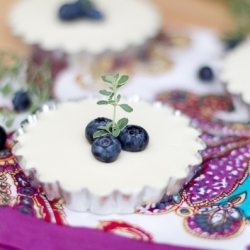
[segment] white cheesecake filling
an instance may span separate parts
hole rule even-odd
[[[47,51],[60,50],[68,54],[73,54],[80,53],[84,51],[93,54],[99,54],[104,53],[109,50],[112,51],[122,51],[126,49],[130,46],[136,46],[144,44],[149,39],[156,36],[160,29],[161,25],[161,18],[156,8],[149,1],[141,0],[92,0],[98,10],[104,14],[104,20],[96,21],[84,18],[80,18],[72,22],[61,21],[58,16],[59,9],[64,3],[71,4],[77,2],[74,0],[58,0],[46,1],[46,5],[43,0],[26,0],[24,1],[17,1],[10,12],[9,17],[9,22],[14,33],[19,36],[23,37],[26,43],[31,44],[37,44]]]
[[[17,140],[21,146],[14,154],[23,156],[25,163],[24,169],[28,169],[35,168],[37,172],[37,177],[40,182],[47,183],[58,181],[63,189],[69,191],[76,191],[86,188],[96,195],[106,195],[116,190],[126,194],[140,191],[146,186],[162,189],[167,185],[171,177],[182,178],[186,178],[188,166],[200,162],[196,156],[198,151],[202,148],[201,144],[197,140],[199,132],[189,126],[189,120],[182,116],[173,116],[173,110],[167,107],[155,107],[148,103],[144,102],[130,103],[134,110],[132,113],[127,113],[118,107],[117,110],[117,120],[126,116],[129,120],[129,124],[133,124],[141,126],[147,130],[150,138],[148,146],[144,151],[135,153],[122,151],[117,160],[112,163],[102,163],[95,159],[91,152],[91,146],[85,137],[85,128],[90,121],[98,117],[103,117],[112,118],[113,106],[99,105],[96,104],[97,100],[93,99],[88,99],[76,102],[70,102],[59,104],[56,110],[42,113],[38,116],[38,122],[26,125],[24,134],[19,136]]]
[[[241,94],[242,98],[246,103],[250,104],[250,72],[249,68],[250,62],[250,42],[243,44],[228,53],[225,58],[223,63],[222,68],[221,78],[223,82],[227,84],[226,86],[229,92],[233,94]]]

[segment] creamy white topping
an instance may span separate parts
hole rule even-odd
[[[26,0],[24,1],[18,1],[13,7],[10,13],[9,20],[12,29],[15,34],[23,37],[26,43],[33,44],[38,44],[47,51],[55,50],[59,49],[68,54],[73,54],[85,51],[94,54],[100,54],[108,50],[115,51],[122,51],[130,46],[135,46],[143,44],[150,38],[156,36],[160,29],[161,23],[160,16],[157,10],[149,1],[141,0],[94,0],[93,2],[98,10],[102,12],[104,16],[103,21],[95,21],[84,18],[71,22],[61,21],[58,16],[58,10],[64,3],[71,4],[77,2],[74,0],[60,0],[46,1],[46,5],[43,0]]]
[[[116,161],[108,164],[97,161],[93,156],[91,152],[91,146],[85,137],[85,128],[90,121],[100,116],[112,118],[112,107],[104,105],[96,105],[97,100],[93,99],[89,99],[76,102],[71,102],[60,104],[56,110],[40,114],[36,123],[25,126],[26,133],[16,138],[22,147],[16,151],[16,155],[22,155],[26,163],[25,169],[35,168],[37,171],[37,178],[42,182],[51,182],[58,181],[64,190],[73,191],[87,188],[96,194],[103,195],[108,194],[114,190],[118,190],[124,193],[129,193],[142,190],[146,186],[150,186],[156,188],[161,188],[167,185],[170,177],[185,178],[188,165],[199,163],[196,157],[197,151],[201,149],[201,145],[197,140],[199,132],[189,126],[189,120],[181,116],[174,116],[172,109],[165,107],[154,107],[150,104],[145,102],[130,103],[134,110],[132,113],[127,113],[118,107],[117,114],[118,119],[125,117],[129,118],[129,124],[135,124],[144,127],[148,132],[150,139],[148,147],[142,152],[134,153],[123,151],[121,153]]]
[[[233,50],[229,53],[227,55],[223,63],[223,65],[221,77],[223,81],[227,84],[228,91],[231,93],[236,94],[241,94],[244,101],[250,104],[250,72],[249,68],[250,62],[250,44],[249,42],[247,43],[242,45]]]

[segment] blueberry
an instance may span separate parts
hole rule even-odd
[[[60,7],[59,12],[59,17],[63,20],[74,20],[78,18],[82,15],[80,3],[78,2],[70,4],[65,4]]]
[[[103,17],[102,13],[95,9],[94,6],[91,1],[87,0],[79,0],[74,3],[66,4],[62,5],[59,10],[58,14],[60,18],[60,19],[68,21],[73,20],[74,20],[81,17],[84,18],[89,18],[95,20],[99,20],[103,18]]]
[[[28,92],[26,91],[20,91],[16,92],[12,101],[14,108],[17,112],[21,112],[26,110],[30,107],[31,103],[31,100]]]
[[[230,50],[235,48],[236,47],[241,43],[243,39],[229,39],[225,40],[225,42],[226,50]]]
[[[5,145],[7,136],[5,130],[1,125],[0,128],[0,150],[3,150]]]
[[[138,152],[144,150],[147,146],[149,142],[149,136],[146,130],[143,128],[139,126],[135,125],[128,125],[121,131],[119,136],[118,137],[118,138],[121,143],[122,149],[126,151],[134,152]]]
[[[93,135],[98,129],[99,126],[104,126],[109,122],[111,122],[111,120],[107,118],[103,117],[99,117],[93,120],[86,126],[85,131],[85,136],[89,142],[90,143],[92,144],[94,140]]]
[[[118,139],[115,137],[111,135],[105,135],[107,136],[102,136],[95,139],[92,145],[92,152],[95,158],[101,162],[110,163],[116,160],[119,155],[121,151],[121,145]]]
[[[205,82],[209,82],[213,80],[214,79],[214,75],[212,69],[210,67],[204,66],[205,67],[201,67],[198,72],[199,79]]]

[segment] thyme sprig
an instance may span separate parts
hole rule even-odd
[[[4,52],[0,52],[0,94],[5,97],[13,99],[15,92],[20,91],[27,91],[29,96],[31,100],[31,104],[28,110],[24,112],[32,113],[36,111],[45,101],[49,99],[50,95],[51,74],[49,65],[46,61],[41,66],[29,63],[16,55]],[[11,127],[13,124],[17,115],[21,114],[10,107],[0,107],[0,114],[3,118],[4,123],[6,127]],[[18,83],[19,88],[18,89],[14,86]]]
[[[227,33],[226,31],[225,38],[227,39],[240,41],[246,38],[250,31],[250,14],[249,16],[250,10],[250,0],[220,0],[224,2],[228,5],[229,12],[235,20],[235,26],[231,28]]]
[[[109,90],[108,90],[103,89],[98,92],[108,98],[107,100],[101,100],[96,103],[99,105],[112,105],[113,107],[113,120],[110,122],[105,125],[107,126],[102,126],[98,127],[99,130],[94,133],[93,138],[95,138],[109,134],[111,134],[116,137],[118,137],[120,133],[121,130],[126,127],[128,123],[128,119],[127,118],[123,118],[117,121],[117,124],[116,121],[116,108],[119,107],[123,109],[124,111],[128,112],[132,112],[133,110],[128,104],[124,104],[124,103],[121,104],[119,103],[121,99],[121,95],[117,93],[119,88],[120,88],[125,85],[129,77],[126,75],[119,77],[119,73],[113,76],[102,76],[102,80],[112,86],[109,86]]]

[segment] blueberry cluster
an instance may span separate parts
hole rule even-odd
[[[90,0],[79,0],[73,3],[70,3],[62,5],[59,10],[59,15],[60,19],[67,21],[74,20],[80,18],[88,18],[94,20],[99,20],[103,19],[103,17],[102,13],[97,10]]]
[[[3,127],[1,125],[0,127],[0,150],[3,150],[5,146],[6,138],[6,136],[7,138],[6,133]]]
[[[149,136],[146,130],[140,126],[134,125],[128,125],[122,130],[117,138],[110,134],[98,137],[93,140],[93,134],[97,131],[99,126],[104,126],[112,120],[103,117],[99,117],[91,121],[87,126],[85,130],[85,135],[87,139],[92,145],[92,150],[91,148],[92,153],[96,159],[102,162],[110,163],[116,160],[120,153],[122,149],[126,151],[133,152],[139,152],[145,149],[149,142]]]

